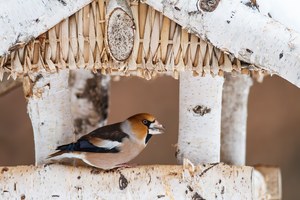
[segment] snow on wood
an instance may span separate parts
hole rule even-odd
[[[0,56],[2,56],[22,47],[28,42],[33,39],[45,32],[58,23],[62,20],[68,17],[92,1],[90,0],[43,0],[45,1],[37,0],[24,1],[20,0],[10,0],[8,1],[1,1],[0,4],[1,11],[0,14]]]
[[[75,167],[59,165],[49,165],[36,167],[32,166],[4,167],[0,168],[0,198],[5,199],[103,199],[187,199],[234,199],[253,200],[253,167],[243,167],[229,166],[222,163],[214,164],[201,165],[193,167],[173,165],[165,165],[141,166],[133,168],[120,169],[108,171],[103,171],[87,167]]]
[[[253,82],[251,78],[247,75],[242,75],[240,74],[234,77],[230,74],[226,74],[225,79],[223,90],[222,101],[221,141],[221,161],[228,164],[239,165],[245,165],[246,153],[246,139],[247,117],[247,110],[249,91],[251,86]]]
[[[106,17],[106,21],[107,21],[106,25],[105,40],[106,38],[107,49],[112,57],[114,59],[118,61],[123,61],[127,60],[130,56],[133,50],[134,44],[134,36],[135,26],[132,12],[130,7],[127,2],[128,1],[122,0],[110,0],[107,6]]]
[[[179,79],[180,84],[179,95],[179,131],[178,144],[176,156],[180,164],[184,158],[187,158],[194,163],[212,163],[220,161],[220,141],[222,94],[223,81],[224,81],[223,77],[213,77],[209,75],[202,77],[198,76],[194,78],[190,72],[181,72]]]
[[[71,92],[71,111],[74,122],[75,133],[77,138],[97,128],[105,125],[107,120],[108,114],[108,101],[110,80],[110,76],[95,74],[91,71],[82,69],[72,70],[70,72],[69,84]]]
[[[69,74],[69,70],[61,70],[57,73],[51,74],[46,72],[34,75],[30,75],[30,78],[26,77],[24,81],[24,87],[25,95],[28,99],[28,104],[27,108],[32,124],[34,134],[35,152],[35,164],[45,164],[47,156],[53,152],[57,146],[74,140],[73,120],[71,113],[71,109],[70,92],[68,82]]]
[[[191,0],[187,4],[185,0],[142,0],[146,3],[181,25],[189,31],[197,35],[206,41],[210,42],[216,47],[224,51],[229,52],[239,59],[265,69],[282,77],[294,84],[300,87],[300,34],[290,29],[271,18],[263,15],[256,10],[246,5],[239,1],[231,0],[221,1],[216,6],[214,3],[219,1],[195,0]],[[204,1],[208,4],[212,3],[211,7],[218,6],[209,12],[201,9],[201,5]]]

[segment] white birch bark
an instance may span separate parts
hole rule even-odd
[[[220,162],[220,141],[222,94],[222,90],[224,79],[223,77],[212,77],[208,75],[204,77],[193,77],[190,72],[181,72],[179,80],[180,84],[179,97],[180,98],[179,105],[179,135],[176,156],[180,164],[184,158],[186,158],[197,164],[202,163],[211,163]]]
[[[39,74],[31,75],[25,78],[23,83],[25,95],[28,99],[28,112],[30,116],[33,128],[34,134],[35,151],[36,165],[47,163],[46,157],[54,152],[56,147],[63,144],[72,142],[81,136],[105,124],[107,117],[108,102],[109,76],[94,74],[90,71],[81,69],[70,72],[69,70],[61,70],[57,73],[52,74],[45,72]]]
[[[74,140],[73,120],[71,113],[71,109],[70,92],[68,82],[69,74],[69,70],[60,70],[58,73],[50,74],[46,72],[31,76],[30,80],[24,81],[25,94],[28,98],[28,104],[27,108],[32,124],[34,134],[35,152],[35,161],[36,165],[42,164],[46,163],[46,158],[54,151],[57,146]]]
[[[271,18],[261,14],[256,10],[247,6],[240,1],[232,0],[221,1],[217,0],[213,1],[203,0],[190,0],[188,4],[185,0],[144,0],[144,2],[156,9],[188,30],[194,33],[206,41],[208,41],[221,50],[229,52],[239,59],[275,73],[299,87],[300,87],[300,34],[290,29]]]
[[[35,38],[45,32],[58,23],[62,20],[68,17],[92,1],[93,0],[42,0],[44,1],[38,0],[23,1],[21,0],[10,0],[8,1],[1,1],[0,4],[1,11],[0,14],[0,27],[2,27],[0,30],[0,56],[7,54],[12,51],[21,47],[34,38]]]
[[[143,199],[147,200],[160,199],[233,199],[253,200],[253,167],[243,167],[229,166],[222,163],[210,165],[200,165],[193,168],[173,165],[169,166],[158,165],[148,166],[140,166],[136,168],[130,168],[107,171],[96,170],[92,168],[80,167],[74,168],[69,166],[57,165],[37,166],[39,167],[30,166],[8,167],[0,168],[0,199],[70,199],[74,200],[79,199],[118,199],[122,200],[135,199]]]
[[[223,90],[222,103],[222,110],[221,133],[221,161],[228,164],[237,165],[245,165],[246,153],[246,139],[247,117],[247,110],[249,91],[251,86],[253,82],[251,78],[247,75],[238,75],[234,77],[230,74],[226,74],[225,79]]]
[[[76,135],[76,139],[83,135],[88,133],[97,128],[105,125],[107,121],[108,111],[108,101],[110,80],[110,76],[96,74],[88,70],[82,69],[76,70],[70,70],[69,84],[71,92],[71,111],[74,122],[75,133]]]

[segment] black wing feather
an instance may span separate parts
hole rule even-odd
[[[86,152],[103,153],[117,153],[120,151],[117,147],[110,149],[106,148],[98,147],[92,144],[88,141],[84,139],[81,139],[76,142],[77,143],[72,143],[60,146],[57,147],[56,150],[65,151],[75,151]]]
[[[84,152],[105,153],[116,153],[120,152],[119,148],[115,147],[110,149],[108,148],[99,147],[94,145],[90,142],[89,141],[90,138],[95,137],[105,140],[115,141],[122,142],[123,139],[129,137],[127,133],[122,132],[120,128],[120,124],[115,124],[113,128],[112,125],[111,125],[99,128],[86,135],[81,137],[77,142],[64,145],[60,146],[58,146],[56,150],[67,151],[79,151]]]
[[[115,124],[111,125],[110,125],[98,128],[99,129],[96,129],[87,135],[82,137],[82,138],[87,137],[96,137],[105,140],[109,140],[113,141],[122,142],[123,139],[129,137],[129,135],[123,132],[120,128],[120,123]]]

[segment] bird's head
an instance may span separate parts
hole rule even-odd
[[[159,123],[153,115],[146,113],[141,113],[130,117],[126,120],[129,122],[133,133],[137,138],[145,141],[145,144],[148,144],[147,143],[152,136],[153,135],[160,134],[164,133],[165,129],[162,124]]]

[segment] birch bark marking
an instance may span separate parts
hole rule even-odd
[[[198,0],[198,1],[197,5],[199,10],[202,10],[206,12],[212,12],[216,9],[218,5],[220,0]]]
[[[220,161],[220,140],[221,118],[221,112],[222,90],[224,79],[223,77],[212,77],[208,75],[204,77],[193,77],[190,72],[182,72],[179,79],[180,83],[180,87],[179,96],[180,100],[179,111],[179,131],[178,146],[176,154],[179,163],[182,163],[184,157],[196,164],[203,163],[214,163]]]
[[[225,79],[223,92],[222,103],[222,110],[221,133],[221,161],[228,164],[237,165],[245,165],[246,149],[246,139],[247,117],[247,110],[249,91],[253,83],[252,79],[247,75],[243,75],[241,74],[235,77],[231,76],[231,74],[226,74]]]
[[[70,199],[74,200],[85,199],[118,199],[122,200],[133,199],[199,199],[232,199],[253,200],[253,168],[245,166],[241,167],[225,165],[222,163],[210,165],[209,164],[196,166],[192,172],[181,165],[166,165],[140,166],[136,168],[130,168],[106,171],[93,169],[86,167],[74,167],[52,164],[54,165],[40,166],[36,167],[32,166],[4,167],[0,169],[1,176],[0,177],[0,199],[19,199],[24,195],[28,199]]]
[[[71,110],[70,93],[68,84],[69,70],[60,70],[59,72],[52,74],[46,72],[42,72],[34,76],[28,77],[24,80],[24,88],[25,94],[28,98],[28,104],[27,108],[32,124],[34,134],[35,152],[35,161],[36,165],[42,164],[46,163],[47,156],[55,150],[56,146],[74,140],[73,120],[72,119]]]
[[[110,77],[105,75],[95,74],[93,72],[83,69],[79,69],[75,70],[71,70],[70,73],[69,83],[71,92],[71,110],[74,122],[74,126],[75,130],[76,138],[78,138],[87,133],[97,128],[105,125],[107,120],[108,112],[108,102]]]
[[[106,27],[105,38],[107,49],[110,54],[114,60],[119,61],[123,61],[127,60],[130,56],[132,52],[134,45],[134,34],[135,26],[132,12],[126,0],[110,0],[107,6],[106,17],[106,22],[107,20]]]

